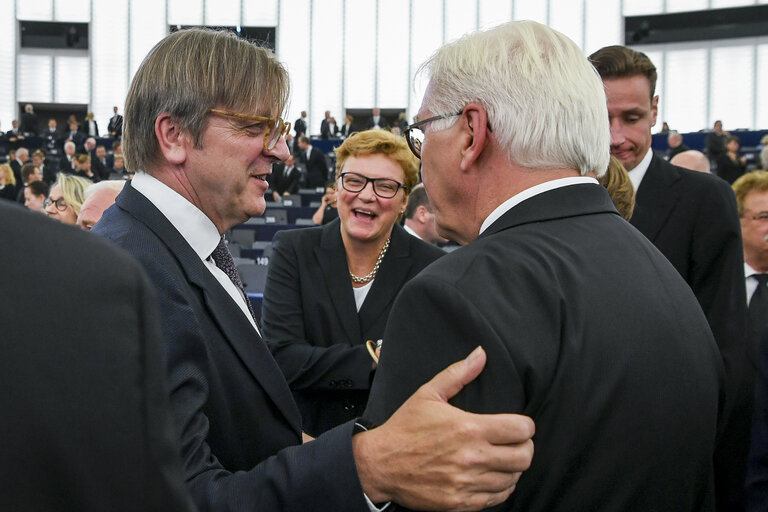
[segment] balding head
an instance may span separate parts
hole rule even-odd
[[[124,181],[109,180],[100,182],[89,187],[85,190],[85,199],[81,207],[80,212],[77,218],[77,225],[86,230],[90,230],[100,219],[104,211],[115,202],[115,199],[124,186]]]
[[[684,168],[706,173],[710,173],[710,163],[707,157],[702,152],[695,150],[687,150],[676,155],[671,159],[670,163]]]

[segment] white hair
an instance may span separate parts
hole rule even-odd
[[[125,184],[126,180],[104,180],[89,186],[85,189],[84,194],[84,198],[87,199],[96,193],[102,190],[112,189],[118,193],[122,190]]]
[[[74,142],[70,140],[69,140],[65,142],[64,146],[65,150],[67,147],[71,147],[75,148],[76,146]]]
[[[598,176],[605,172],[609,161],[610,135],[605,94],[600,77],[576,44],[562,34],[543,25],[532,21],[516,21],[503,24],[489,30],[470,34],[440,49],[419,68],[417,75],[425,74],[430,82],[428,108],[435,115],[460,111],[467,103],[478,102],[486,109],[490,126],[500,146],[506,149],[509,160],[523,167],[544,169],[567,168],[580,170],[581,174],[596,172]],[[457,120],[453,117],[435,123],[432,129],[445,129]]]
[[[21,147],[16,150],[16,154],[17,158],[24,155],[28,157],[29,153],[28,149],[24,147]]]

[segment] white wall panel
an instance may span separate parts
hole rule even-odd
[[[312,88],[312,108],[308,113],[313,124],[308,127],[309,134],[320,134],[320,122],[324,119],[324,111],[329,110],[336,120],[339,128],[343,123],[342,86],[343,81],[342,64],[343,19],[341,15],[344,0],[315,0],[312,12],[312,22],[313,26],[312,37],[312,80],[310,84]]]
[[[17,102],[51,102],[53,97],[52,90],[52,67],[53,63],[50,56],[42,54],[20,54],[17,58],[18,80],[17,95]],[[88,83],[84,84],[87,90]]]
[[[54,20],[59,21],[65,21],[88,22],[91,20],[91,0],[57,0],[54,5]]]
[[[605,46],[620,44],[624,44],[623,23],[620,8],[620,4],[619,0],[608,1],[602,0],[587,0],[586,4],[585,19],[585,44],[583,50],[587,56]]]
[[[8,17],[13,11],[13,4],[16,3],[16,17],[20,20],[49,21],[53,20],[53,0],[37,0],[33,1],[23,0],[12,1],[8,2],[4,2],[9,5],[9,9],[1,11]]]
[[[102,132],[106,133],[108,119],[112,117],[112,106],[118,106],[121,111],[127,91],[128,67],[128,0],[112,0],[108,2],[93,2],[93,21],[91,29],[92,100],[91,107],[97,121],[101,126]]]
[[[345,42],[346,60],[344,83],[346,108],[372,108],[376,106],[375,87],[376,53],[376,34],[374,28],[376,24],[376,0],[346,0],[346,38]]]
[[[664,13],[664,0],[622,0],[623,6],[623,15],[628,16]]]
[[[548,17],[548,4],[546,1],[536,0],[515,0],[514,5],[514,20],[531,20],[546,24]]]
[[[758,45],[757,62],[757,78],[756,82],[758,87],[758,92],[756,100],[756,128],[763,129],[768,127],[768,94],[763,93],[768,82],[768,43]]]
[[[465,34],[476,31],[477,27],[477,0],[445,0],[445,42],[455,41]]]
[[[91,107],[89,83],[90,79],[89,61],[88,57],[68,56],[57,56],[55,59],[56,75],[55,86],[55,92],[56,102],[65,103],[74,103],[87,104]]]
[[[297,118],[302,110],[310,110],[309,100],[310,38],[310,25],[309,21],[310,7],[310,0],[280,0],[279,22],[277,30],[277,55],[280,61],[283,62],[289,72],[291,81],[291,97],[287,115],[287,119],[292,122]]]
[[[14,13],[15,0],[0,0],[0,11],[7,14],[0,17],[0,47],[7,50],[0,52],[0,129],[4,132],[11,129],[11,121],[16,115],[16,70],[15,63],[17,22]]]
[[[512,4],[513,0],[478,0],[478,5],[479,15],[478,24],[481,29],[486,29],[509,21],[513,19]]]
[[[711,0],[711,8],[719,8],[734,7],[754,5],[756,0]]]
[[[408,50],[410,42],[406,21],[409,15],[409,0],[379,0],[378,58],[377,70],[378,84],[378,99],[377,106],[384,108],[408,108],[408,96],[410,84]]]
[[[155,0],[130,0],[130,56],[128,81],[130,81],[143,60],[156,43],[160,41],[168,32],[168,25],[165,16],[165,5]]]
[[[171,25],[201,25],[203,22],[203,0],[167,0],[168,22]]]
[[[580,47],[584,47],[584,15],[583,2],[571,0],[550,0],[549,5],[549,26],[554,29],[564,34],[576,43]]]
[[[411,60],[411,68],[413,73],[417,72],[420,65],[442,45],[442,27],[433,21],[442,19],[442,0],[421,0],[412,3]],[[419,110],[427,83],[420,77],[414,82],[412,78],[411,98],[408,113],[410,123]]]
[[[680,12],[701,10],[705,10],[708,8],[709,0],[666,0],[666,12]]]
[[[707,95],[706,88],[708,73],[708,50],[703,48],[671,50],[666,52],[666,72],[664,76],[664,94],[661,98],[664,108],[665,117],[660,117],[656,126],[660,130],[662,121],[667,121],[672,129],[682,132],[688,132],[697,131],[707,126]]]
[[[242,22],[243,26],[277,26],[278,22],[278,0],[261,0],[257,2],[249,0],[242,0],[243,21]]]
[[[754,105],[753,88],[754,70],[753,65],[754,45],[734,46],[712,48],[711,59],[710,80],[711,85],[710,104],[710,118],[708,126],[712,125],[716,119],[722,119],[724,129],[729,130],[740,128],[753,128],[753,111]]]
[[[209,0],[205,2],[205,17],[204,21],[206,26],[236,26],[240,24],[241,9],[241,0]]]

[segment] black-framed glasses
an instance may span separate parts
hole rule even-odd
[[[264,147],[271,151],[277,144],[280,138],[285,136],[290,132],[291,122],[286,122],[280,117],[270,117],[250,115],[217,109],[210,109],[210,112],[216,114],[243,120],[252,121],[259,123],[265,123],[264,142]]]
[[[461,115],[463,113],[463,109],[458,112],[434,116],[414,123],[406,127],[405,132],[405,136],[409,146],[414,155],[421,159],[421,149],[424,138],[424,131],[423,127],[428,123],[436,120],[449,118]]]
[[[62,196],[61,198],[54,200],[49,199],[51,198],[46,198],[43,203],[44,208],[49,208],[47,207],[53,204],[58,211],[62,212],[66,210],[68,206],[65,200]]]
[[[400,188],[407,190],[407,186],[395,180],[388,178],[370,178],[360,174],[352,172],[345,172],[340,174],[341,185],[345,190],[355,193],[361,192],[365,188],[369,182],[372,183],[374,193],[379,197],[388,199],[394,197],[398,192]]]

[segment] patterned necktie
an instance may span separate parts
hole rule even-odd
[[[766,286],[768,283],[768,274],[756,274],[752,276],[758,280],[758,285],[751,298],[748,308],[749,316],[756,342],[760,341],[768,325],[768,290]]]
[[[221,237],[220,242],[212,253],[211,257],[218,268],[223,271],[242,293],[252,318],[256,321],[256,317],[251,304],[238,273],[232,256],[225,242],[224,237]]]

